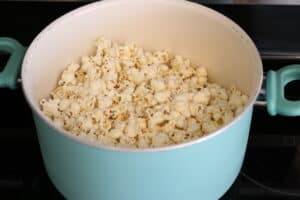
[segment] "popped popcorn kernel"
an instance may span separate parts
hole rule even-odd
[[[56,87],[47,97],[40,100],[40,106],[42,111],[56,126],[60,127],[84,140],[99,144],[127,148],[154,148],[178,144],[196,139],[213,132],[231,121],[244,110],[245,106],[248,102],[248,96],[244,94],[234,86],[225,88],[208,80],[209,71],[203,66],[194,66],[189,59],[179,55],[172,55],[166,50],[151,52],[138,47],[134,43],[126,45],[115,43],[101,36],[95,43],[95,54],[83,56],[78,63],[70,63],[61,74]]]

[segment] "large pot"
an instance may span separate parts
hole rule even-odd
[[[236,24],[224,16],[208,8],[191,2],[175,0],[153,0],[149,1],[129,0],[110,0],[91,4],[75,10],[59,18],[44,29],[34,40],[26,51],[17,41],[7,38],[0,38],[0,48],[12,54],[5,69],[0,75],[0,87],[6,87],[15,88],[18,70],[21,64],[21,75],[23,90],[27,100],[32,110],[44,163],[50,178],[59,191],[68,199],[79,200],[184,200],[210,200],[217,199],[222,196],[234,181],[239,173],[244,157],[252,114],[253,106],[261,88],[263,76],[261,59],[254,44],[244,31]],[[173,52],[189,57],[192,61],[208,68],[210,79],[226,86],[234,84],[248,95],[250,100],[244,111],[230,123],[213,133],[193,141],[173,146],[153,149],[136,150],[102,146],[84,141],[55,126],[49,119],[44,116],[39,107],[39,100],[47,95],[54,87],[60,73],[66,64],[82,55],[86,55],[90,51],[94,39],[101,35],[119,41],[135,41],[138,45],[148,49],[163,49],[168,48]],[[284,98],[283,89],[286,83],[300,77],[300,67],[293,65],[276,72],[269,72],[267,79],[267,95],[268,109],[271,114],[300,115],[300,110],[299,102],[290,102]]]

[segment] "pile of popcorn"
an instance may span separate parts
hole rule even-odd
[[[176,55],[171,57],[167,51],[145,51],[134,44],[121,45],[101,37],[96,42],[96,51],[94,55],[82,57],[80,63],[72,63],[63,71],[58,82],[58,86],[45,98],[40,101],[42,112],[58,126],[83,139],[92,141],[107,145],[129,148],[153,148],[177,144],[196,139],[204,135],[211,133],[230,121],[243,110],[249,98],[234,86],[226,89],[215,83],[207,82],[207,71],[204,67],[192,65],[189,59]]]

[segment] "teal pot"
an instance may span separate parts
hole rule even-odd
[[[11,56],[5,68],[0,75],[0,86],[15,89],[20,67],[23,91],[32,110],[44,163],[50,178],[59,191],[68,199],[76,200],[215,200],[222,196],[236,179],[242,165],[246,149],[253,107],[261,88],[263,76],[261,59],[253,42],[241,28],[223,15],[203,6],[183,0],[153,0],[149,1],[131,0],[109,0],[90,4],[75,10],[61,17],[50,24],[36,37],[27,50],[15,40],[8,38],[0,38],[0,49],[9,52]],[[149,49],[168,49],[172,52],[191,58],[192,62],[207,67],[211,80],[226,86],[234,84],[249,96],[249,101],[244,111],[228,124],[216,131],[196,140],[172,146],[152,149],[132,149],[104,146],[80,139],[58,127],[41,112],[38,101],[47,95],[54,88],[59,75],[66,64],[92,51],[93,40],[101,35],[116,41],[135,41],[137,45]],[[275,72],[268,72],[266,93],[268,110],[271,115],[279,114],[293,116],[300,115],[300,103],[295,101],[291,102],[284,98],[284,86],[290,81],[300,78],[300,68],[296,65],[292,65]]]

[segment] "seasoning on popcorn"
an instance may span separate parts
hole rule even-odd
[[[125,148],[153,148],[177,144],[193,140],[213,132],[229,122],[243,110],[245,105],[248,101],[248,97],[235,87],[225,88],[215,83],[209,82],[207,68],[192,65],[190,60],[179,55],[172,56],[166,51],[149,52],[138,47],[134,44],[126,45],[117,44],[101,36],[96,42],[96,50],[94,55],[82,57],[80,63],[75,63],[68,65],[61,75],[56,87],[47,98],[40,100],[41,109],[56,125],[85,140]]]

